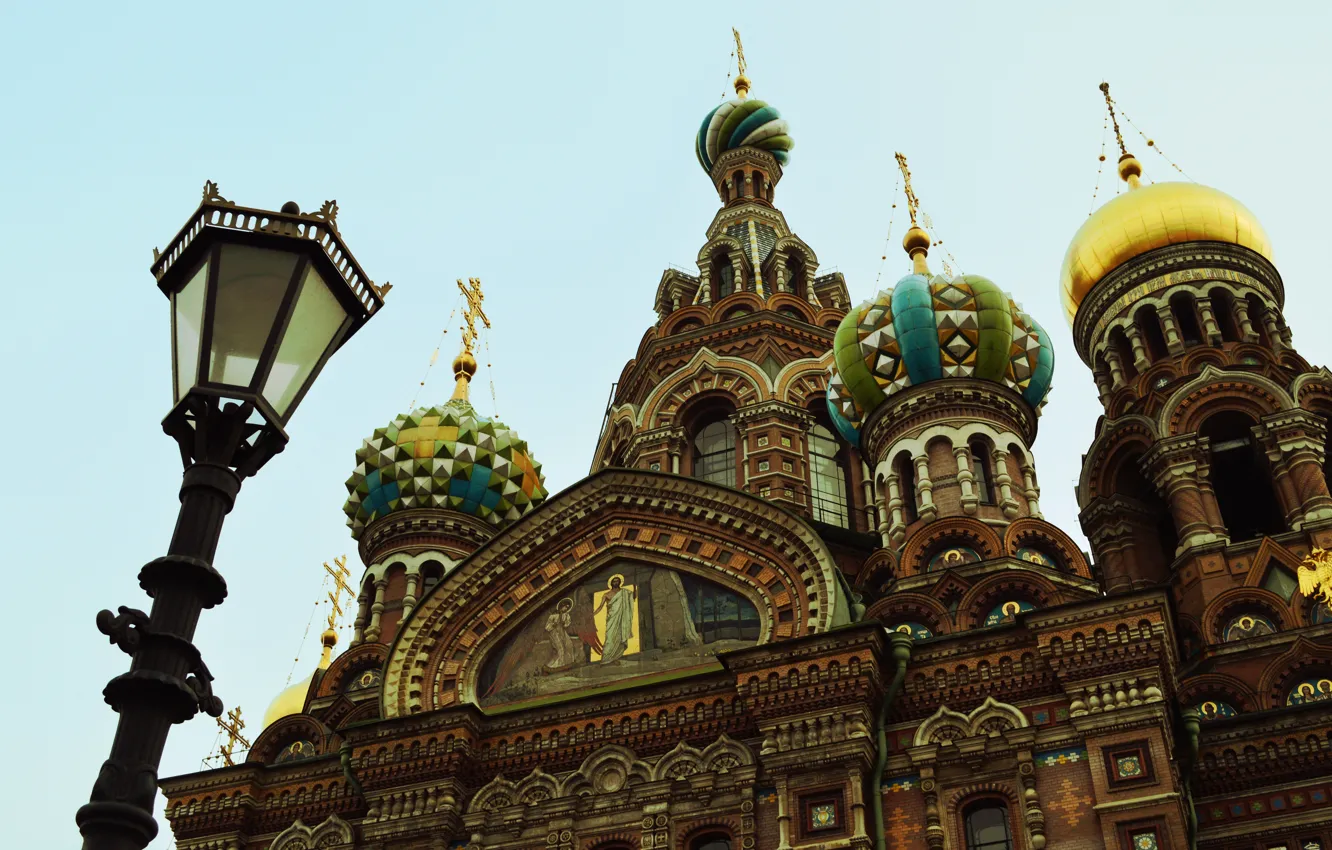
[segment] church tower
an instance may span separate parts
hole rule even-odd
[[[1300,742],[1320,725],[1316,716],[1289,709],[1332,698],[1332,617],[1326,605],[1299,592],[1298,568],[1313,547],[1332,547],[1332,503],[1327,482],[1328,417],[1332,412],[1332,373],[1312,366],[1296,351],[1283,311],[1285,292],[1269,238],[1254,214],[1232,197],[1199,183],[1144,181],[1143,166],[1123,142],[1108,85],[1101,84],[1119,141],[1118,173],[1128,190],[1097,209],[1074,235],[1061,268],[1061,288],[1079,357],[1092,369],[1105,414],[1085,458],[1078,488],[1080,519],[1112,596],[1151,586],[1168,587],[1173,597],[1181,660],[1180,702],[1201,714],[1201,765],[1194,791],[1203,825],[1221,828],[1236,816],[1227,806],[1205,804],[1208,795],[1258,790],[1287,775],[1291,761],[1313,756],[1326,766],[1326,751]],[[1243,753],[1245,778],[1239,782],[1230,768],[1237,753]]]
[[[835,329],[850,303],[842,274],[820,273],[818,255],[792,230],[775,200],[793,144],[787,122],[773,105],[749,96],[751,82],[742,69],[734,83],[737,96],[706,113],[695,139],[695,156],[717,192],[720,204],[697,255],[697,273],[669,267],[660,278],[654,305],[658,318],[617,380],[591,469],[630,467],[670,472],[732,487],[771,501],[830,528],[851,533],[840,538],[850,548],[841,554],[848,566],[864,558],[878,525],[867,471],[858,449],[840,436],[824,402],[829,355]]]
[[[899,152],[912,224],[902,243],[914,266],[911,274],[846,314],[837,331],[828,397],[829,414],[870,463],[879,499],[881,543],[857,578],[873,616],[920,639],[1011,621],[1020,613],[1093,596],[1097,589],[1086,560],[1072,540],[1042,517],[1033,451],[1039,415],[1053,378],[1054,354],[1045,330],[993,282],[979,275],[932,275],[927,264],[930,236],[916,222],[918,206],[905,157]]]

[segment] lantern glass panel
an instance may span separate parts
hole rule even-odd
[[[292,315],[263,388],[263,395],[280,418],[286,419],[294,403],[307,383],[313,379],[312,373],[331,344],[335,342],[347,320],[347,312],[312,264],[306,272]]]
[[[221,259],[218,271],[215,306],[211,324],[212,335],[210,348],[208,381],[237,386],[250,386],[290,282],[298,257],[290,253],[241,245],[228,244],[221,247]]]
[[[197,376],[204,306],[209,263],[205,261],[181,290],[172,295],[173,338],[175,353],[175,401],[179,402],[195,383]]]

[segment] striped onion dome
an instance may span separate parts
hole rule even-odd
[[[844,437],[858,431],[861,421],[889,396],[911,386],[955,377],[988,379],[1017,391],[1037,412],[1050,390],[1054,364],[1054,352],[1046,331],[993,282],[976,274],[950,277],[912,274],[846,314],[834,338],[834,368],[828,384],[828,401],[831,418]]]
[[[768,151],[782,166],[787,163],[794,143],[789,133],[788,125],[776,108],[761,100],[749,99],[736,99],[724,102],[709,112],[703,121],[696,138],[696,155],[701,166],[709,175],[718,157],[727,150],[748,146]]]

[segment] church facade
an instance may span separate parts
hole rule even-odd
[[[792,144],[787,122],[739,76],[736,98],[707,113],[694,149],[720,200],[692,273],[666,269],[655,292],[656,319],[620,375],[587,478],[549,495],[532,449],[507,425],[478,413],[468,399],[470,344],[455,362],[455,397],[395,418],[358,449],[345,512],[363,564],[352,645],[279,698],[242,764],[161,780],[178,850],[446,850],[782,850],[843,847],[881,850],[1326,849],[1332,837],[1332,611],[1300,586],[1301,563],[1332,545],[1328,475],[1332,374],[1301,359],[1283,315],[1284,289],[1262,226],[1237,200],[1192,182],[1139,185],[1140,163],[1125,151],[1118,169],[1131,188],[1094,213],[1074,236],[1060,276],[1068,320],[1104,405],[1076,492],[1091,556],[1045,518],[1033,447],[1056,361],[1046,330],[989,278],[930,271],[930,236],[914,222],[904,241],[913,273],[861,304],[790,226],[775,200]]]

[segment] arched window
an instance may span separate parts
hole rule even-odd
[[[1169,576],[1169,566],[1175,559],[1179,541],[1172,515],[1167,504],[1143,472],[1141,454],[1135,453],[1123,458],[1116,471],[1113,486],[1114,493],[1132,500],[1137,508],[1132,514],[1134,524],[1142,527],[1142,536],[1148,540],[1155,538],[1157,547],[1142,546],[1137,549],[1143,572],[1138,578],[1153,582],[1165,581]]]
[[[736,436],[733,424],[727,418],[716,418],[701,428],[696,434],[693,441],[693,478],[734,487],[736,483],[736,471],[735,452]]]
[[[966,846],[967,850],[1010,850],[1014,847],[1009,823],[1007,806],[1001,801],[996,799],[984,799],[971,804],[964,811],[964,822]]]
[[[723,833],[710,833],[700,836],[692,840],[689,845],[690,850],[732,850],[732,843],[730,837]]]
[[[1176,319],[1182,339],[1186,346],[1195,346],[1203,343],[1201,330],[1198,321],[1194,298],[1189,293],[1177,293],[1169,299],[1170,308]]]
[[[1258,334],[1260,343],[1264,346],[1270,348],[1272,344],[1264,318],[1266,311],[1266,307],[1261,299],[1255,294],[1249,294],[1246,299],[1248,310],[1248,316],[1252,327]]]
[[[443,566],[439,562],[433,561],[423,563],[420,569],[421,581],[421,595],[440,581],[443,576],[444,570]]]
[[[831,431],[817,422],[808,434],[810,480],[812,513],[815,520],[846,528],[850,527],[849,519],[847,471],[842,448]]]
[[[1134,361],[1132,347],[1124,331],[1120,328],[1115,328],[1111,333],[1110,338],[1111,344],[1119,358],[1122,371],[1126,381],[1131,381],[1139,376]]]
[[[805,298],[806,273],[804,264],[800,258],[792,254],[787,257],[787,282],[789,291],[799,298]]]
[[[1239,342],[1240,336],[1235,318],[1233,298],[1229,291],[1217,288],[1212,290],[1209,294],[1211,299],[1212,308],[1223,342]]]
[[[974,477],[980,504],[995,505],[995,499],[993,485],[993,471],[991,463],[992,454],[985,440],[977,438],[970,441],[968,446],[971,458]]]
[[[1140,332],[1150,360],[1154,362],[1168,355],[1168,347],[1160,323],[1159,317],[1154,309],[1149,306],[1143,306],[1134,314],[1134,322]]]
[[[753,174],[753,197],[760,199],[764,198],[764,181],[762,173],[755,171]]]
[[[899,492],[902,503],[904,522],[908,525],[917,521],[916,484],[914,465],[908,454],[902,452],[894,463],[899,481]]]
[[[743,171],[736,171],[733,175],[733,180],[735,188],[735,197],[738,199],[745,197],[745,175]]]
[[[1286,531],[1286,525],[1273,488],[1271,474],[1265,458],[1252,433],[1253,421],[1242,412],[1225,411],[1208,418],[1199,432],[1209,440],[1211,461],[1209,475],[1218,506],[1232,543]]]
[[[717,291],[716,300],[720,300],[735,292],[734,269],[729,257],[723,254],[714,258],[713,263],[717,284]]]

